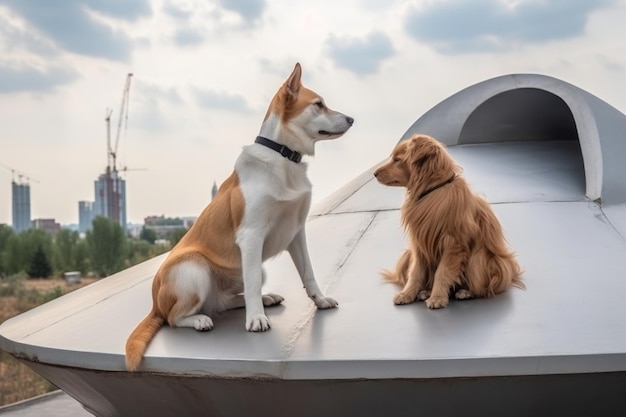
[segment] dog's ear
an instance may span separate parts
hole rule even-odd
[[[288,102],[295,102],[299,93],[302,84],[301,81],[302,70],[300,64],[296,63],[294,68],[291,74],[287,80],[284,85],[284,89]]]
[[[411,139],[409,147],[409,162],[417,168],[421,168],[423,166],[430,160],[436,157],[440,151],[440,147],[435,143],[433,139],[425,135],[414,135]]]

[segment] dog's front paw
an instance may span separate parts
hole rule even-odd
[[[282,303],[283,300],[284,302],[284,297],[281,296],[277,294],[271,293],[266,293],[268,294],[263,294],[262,299],[263,305],[266,307],[273,306]]]
[[[198,315],[198,317],[194,320],[193,325],[194,329],[198,331],[208,331],[212,329],[214,325],[212,320],[209,316],[203,315]]]
[[[446,297],[433,296],[431,295],[425,302],[428,308],[431,309],[437,309],[444,308],[448,305],[449,301],[450,300]]]
[[[393,300],[394,304],[399,305],[409,304],[414,302],[415,300],[415,296],[411,294],[409,294],[405,292],[400,292],[395,296]]]
[[[315,303],[318,309],[330,309],[334,308],[338,306],[338,302],[333,298],[331,297],[319,296],[317,297],[311,297],[312,299]]]
[[[256,314],[246,321],[246,330],[252,332],[264,332],[270,328],[270,323],[268,318],[263,314]]]

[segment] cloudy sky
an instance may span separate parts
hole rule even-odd
[[[120,135],[118,166],[126,167],[128,220],[141,223],[147,215],[196,216],[210,199],[211,186],[226,179],[242,146],[253,142],[270,99],[298,61],[303,65],[303,83],[323,95],[330,106],[357,119],[352,129],[340,140],[319,143],[309,169],[316,202],[387,156],[404,131],[424,112],[459,90],[492,77],[513,73],[536,73],[554,76],[588,91],[626,113],[626,0],[360,0],[300,2],[281,0],[0,0],[0,165],[0,223],[11,223],[11,167],[30,178],[32,218],[54,218],[63,224],[78,222],[78,200],[93,200],[93,182],[106,166],[106,108],[113,108],[112,129],[115,136],[126,73],[134,73],[130,91],[128,126]]]

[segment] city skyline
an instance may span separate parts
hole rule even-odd
[[[116,127],[126,74],[134,73],[129,100],[128,127],[120,138],[118,165],[126,182],[128,222],[137,223],[153,213],[176,217],[198,215],[210,200],[213,181],[219,185],[230,173],[242,146],[253,143],[271,97],[298,61],[303,65],[303,83],[323,95],[329,106],[356,118],[353,128],[340,140],[319,143],[309,168],[314,204],[385,158],[408,127],[435,104],[465,88],[490,78],[513,73],[536,73],[556,77],[590,92],[622,112],[626,111],[626,55],[622,54],[626,43],[626,0],[500,0],[470,1],[414,0],[378,1],[374,0],[320,1],[312,4],[279,0],[270,1],[128,0],[123,3],[74,0],[51,5],[29,0],[0,0],[0,162],[39,181],[30,183],[32,218],[54,218],[62,224],[78,223],[78,201],[91,201],[94,181],[107,167],[105,111],[113,108],[112,125]],[[0,167],[0,223],[11,224],[11,171]]]

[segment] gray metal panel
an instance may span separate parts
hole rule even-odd
[[[90,372],[86,370],[61,368],[35,363],[28,363],[39,373],[46,376],[55,376],[64,390],[75,394],[80,401],[91,406],[90,410],[99,417],[156,416],[170,417],[175,416],[195,417],[218,416],[289,416],[308,417],[331,416],[385,416],[412,417],[418,414],[456,417],[460,414],[471,416],[577,416],[586,417],[599,415],[619,416],[623,414],[623,403],[626,372],[477,378],[322,380],[279,381],[270,379],[245,378],[200,378],[177,375],[149,374],[131,374],[119,372]]]
[[[620,235],[624,238],[626,238],[626,204],[619,205],[611,205],[603,207],[603,212],[607,219],[613,226]]]
[[[494,299],[454,302],[443,311],[428,311],[423,303],[399,307],[390,301],[398,289],[381,281],[375,272],[385,267],[392,267],[402,248],[402,232],[396,227],[400,214],[396,211],[379,213],[340,274],[334,293],[342,296],[342,310],[333,315],[320,315],[304,333],[291,358],[308,362],[293,364],[290,369],[300,377],[339,378],[346,375],[368,378],[415,378],[608,371],[626,367],[626,334],[622,331],[626,282],[616,283],[616,277],[626,276],[626,262],[622,260],[626,246],[610,227],[596,218],[600,211],[591,203],[567,203],[497,204],[494,209],[507,227],[507,232],[524,268],[528,291],[513,290]],[[605,275],[597,272],[604,265],[612,265]],[[563,239],[564,236],[584,236],[584,239]],[[612,287],[611,294],[601,295],[608,286]],[[591,289],[589,277],[594,277]]]

